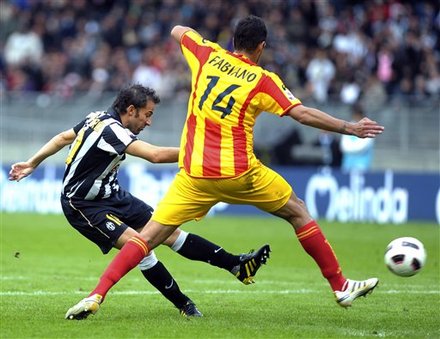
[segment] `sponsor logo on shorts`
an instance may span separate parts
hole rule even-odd
[[[107,221],[106,224],[107,229],[111,231],[114,231],[116,227],[114,223],[113,222]]]

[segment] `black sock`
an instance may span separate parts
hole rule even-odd
[[[194,234],[188,234],[186,239],[182,246],[177,252],[178,253],[188,259],[206,262],[212,265],[231,271],[233,267],[240,263],[240,257],[227,252],[219,246],[201,237]]]
[[[141,271],[145,278],[171,302],[179,309],[185,305],[190,299],[180,291],[180,289],[177,283],[162,263],[159,260],[154,266],[146,270]]]

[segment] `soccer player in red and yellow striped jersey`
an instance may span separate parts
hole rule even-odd
[[[187,120],[182,133],[179,157],[179,171],[165,196],[161,201],[141,235],[150,250],[160,244],[181,224],[190,220],[199,219],[206,215],[211,207],[220,201],[235,204],[249,204],[286,220],[291,224],[303,248],[315,261],[334,292],[339,305],[349,307],[356,298],[372,292],[378,283],[378,278],[371,278],[360,282],[344,278],[335,254],[316,221],[312,219],[303,201],[296,196],[291,187],[280,175],[258,161],[253,151],[253,127],[259,114],[263,112],[290,117],[302,124],[320,129],[372,139],[385,129],[376,122],[366,118],[354,123],[338,119],[317,109],[304,106],[286,87],[277,75],[262,68],[257,65],[266,44],[267,31],[263,20],[252,15],[239,21],[234,32],[234,52],[228,52],[216,44],[205,39],[189,27],[175,26],[170,34],[180,43],[182,52],[190,67],[192,76],[192,86],[188,104]],[[128,254],[135,256],[137,252],[127,247],[120,251],[115,260]],[[116,281],[131,268],[118,265]],[[103,287],[98,284],[96,291],[105,294],[110,287]],[[103,275],[104,280],[113,274],[109,268]]]
[[[179,163],[191,177],[206,178],[228,178],[238,176],[256,165],[258,161],[253,152],[253,127],[259,114],[265,111],[281,116],[290,109],[302,103],[294,97],[284,85],[277,75],[262,68],[243,54],[231,53],[225,50],[218,45],[204,39],[194,31],[188,30],[180,39],[182,51],[190,67],[193,76],[192,92],[188,105],[187,122],[183,130]]]

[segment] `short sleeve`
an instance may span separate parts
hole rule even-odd
[[[105,127],[103,132],[102,137],[98,142],[97,147],[105,151],[115,154],[122,155],[125,151],[128,146],[134,141],[139,139],[127,129],[117,123],[113,123]]]
[[[80,133],[79,132],[83,127],[85,125],[86,119],[83,119],[83,120],[73,127],[73,129],[75,133],[76,134]]]
[[[267,112],[273,113],[280,116],[284,115],[287,111],[296,106],[301,104],[301,101],[293,95],[291,91],[286,87],[282,81],[275,73],[267,72],[264,76],[260,89],[259,94],[260,109]]]

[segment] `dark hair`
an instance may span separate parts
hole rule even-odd
[[[112,107],[117,113],[121,115],[125,114],[128,107],[132,105],[137,109],[145,107],[148,101],[151,100],[156,104],[160,103],[160,98],[153,89],[143,86],[139,84],[134,84],[136,85],[131,85],[121,90],[112,105]]]
[[[263,20],[259,17],[251,15],[241,20],[237,23],[234,34],[234,46],[235,50],[253,52],[261,42],[265,41],[267,37],[267,31],[266,26]]]

